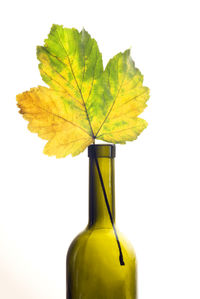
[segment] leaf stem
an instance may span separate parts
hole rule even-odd
[[[113,229],[117,243],[119,251],[119,258],[120,264],[121,266],[125,265],[124,261],[121,247],[117,232],[115,226],[112,215],[108,200],[104,184],[102,176],[99,165],[98,160],[95,156],[95,160],[97,168],[97,169],[99,176],[103,192],[106,205],[107,209],[110,219]]]

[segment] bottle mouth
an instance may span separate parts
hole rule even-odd
[[[116,148],[115,144],[93,144],[88,146],[88,157],[91,158],[96,158],[100,157],[109,158],[115,158],[116,154]]]

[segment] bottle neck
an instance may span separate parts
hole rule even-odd
[[[112,226],[105,200],[105,195],[103,191],[102,184],[103,183],[107,197],[113,221],[115,222],[115,197],[114,174],[114,158],[106,157],[100,157],[96,158],[90,158],[89,161],[89,222],[88,226],[96,228],[112,228]],[[102,181],[100,178],[97,166],[97,162],[101,173]]]

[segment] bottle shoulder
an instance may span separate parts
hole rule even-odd
[[[79,248],[80,249],[82,247],[89,237],[90,233],[87,229],[87,228],[85,229],[78,234],[73,240],[70,245],[68,251],[68,255],[74,250]]]
[[[113,256],[114,254],[118,255],[118,249],[113,229],[111,228],[98,228],[86,227],[86,229],[79,233],[72,242],[68,250],[68,257],[73,255],[77,256],[79,254],[83,254],[83,252],[87,255],[91,254],[96,256],[101,255],[102,252],[106,253],[107,256]],[[131,258],[135,260],[135,252],[132,245],[128,239],[117,229],[117,231],[121,247],[124,254]]]
[[[137,265],[134,251],[129,241],[117,230],[124,260],[125,265],[120,265],[119,255],[119,251],[113,230],[114,229],[95,229],[87,228],[77,236],[72,242],[68,251],[67,262],[67,283],[70,294],[69,299],[72,293],[74,298],[86,298],[90,299],[97,298],[95,299],[110,298],[119,298],[136,299],[136,291]]]

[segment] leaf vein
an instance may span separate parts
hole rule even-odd
[[[71,121],[70,121],[63,117],[44,108],[39,105],[35,104],[31,95],[30,95],[33,106],[34,106],[45,112],[66,122],[67,122],[83,131],[88,135],[90,136],[86,130],[85,130],[81,127]],[[36,96],[38,99],[40,98],[36,95]]]
[[[79,104],[84,107],[84,105],[71,95],[66,88],[62,86],[59,82],[54,79],[47,73],[43,70],[42,71],[43,73],[52,80],[56,82],[56,84],[58,84],[65,92],[63,93],[65,93],[69,96],[75,101]],[[60,89],[59,92],[61,92]],[[84,110],[83,110],[81,111],[86,111]]]
[[[114,100],[106,116],[99,129],[97,132],[96,137],[100,131],[108,118],[108,117],[112,110],[117,98],[122,87],[122,85],[125,79],[125,73],[122,80],[122,81],[116,95]]]
[[[93,138],[94,138],[94,135],[91,124],[88,113],[86,107],[84,99],[78,83],[72,67],[68,53],[63,44],[60,38],[60,36],[58,32],[57,32],[59,40],[59,41],[65,52],[67,56],[68,61],[70,66],[71,72],[73,76],[76,83],[78,89],[80,93],[83,103],[83,106],[84,104],[86,114],[90,127]]]
[[[125,131],[136,128],[136,125],[125,129],[118,130],[110,132],[104,133],[98,136],[99,137],[105,136],[106,135],[118,133],[124,131]]]

